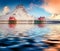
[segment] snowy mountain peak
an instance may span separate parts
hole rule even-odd
[[[12,16],[16,18],[18,20],[34,20],[35,18],[27,13],[27,12],[24,7],[25,6],[20,5],[18,6],[17,6],[15,10],[12,12],[6,15],[0,17],[2,21],[3,20],[8,20],[10,16]]]
[[[24,6],[23,5],[19,5],[15,7],[18,9],[19,8],[24,8]]]
[[[18,5],[16,8],[17,11],[20,11],[18,10],[26,12],[25,7],[22,5]]]
[[[20,5],[18,6],[17,6],[13,13],[15,15],[18,17],[20,17],[21,20],[29,20],[30,18],[30,20],[34,19],[34,17],[28,14],[24,6]]]

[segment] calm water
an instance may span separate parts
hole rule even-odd
[[[0,24],[0,32],[9,33],[7,32],[12,32],[12,33],[16,31],[17,34],[18,32],[21,33],[25,33],[31,35],[36,35],[34,36],[38,35],[42,35],[48,33],[50,29],[47,25],[42,26],[33,24]]]
[[[7,35],[14,34],[11,36],[18,35],[20,33],[25,34],[31,37],[44,36],[42,35],[53,33],[55,30],[56,32],[54,33],[60,32],[59,30],[60,28],[60,24],[49,24],[41,25],[29,24],[0,24],[0,34],[6,35],[9,34]]]

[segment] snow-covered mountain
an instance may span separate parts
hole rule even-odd
[[[12,12],[8,14],[1,16],[0,15],[0,20],[8,20],[10,16],[12,16],[16,18],[18,20],[34,20],[35,18],[27,13],[24,7],[25,6],[17,6],[15,10]]]
[[[28,14],[23,6],[17,6],[15,10],[12,12],[8,14],[4,15],[0,17],[0,20],[8,20],[10,16],[12,16],[16,18],[18,20],[34,20],[35,18],[29,15]],[[25,32],[30,29],[34,27],[34,24],[16,24],[18,25],[14,27],[16,28],[10,28],[8,24],[1,24],[0,27],[1,30],[3,30],[3,32],[12,32],[17,31],[21,33]]]

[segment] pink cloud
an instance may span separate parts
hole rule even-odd
[[[56,14],[60,13],[60,0],[44,0],[44,4],[42,5],[42,9],[43,8],[48,12],[53,14],[58,13]]]

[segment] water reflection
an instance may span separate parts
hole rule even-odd
[[[39,27],[42,28],[46,26],[45,24],[38,24]]]
[[[15,28],[16,24],[9,24],[10,29],[11,28]]]
[[[34,37],[40,35],[40,36],[45,34],[49,33],[50,30],[48,26],[46,24],[46,26],[43,24],[38,25],[32,24],[0,24],[0,30],[5,34],[12,33],[10,34],[15,34],[16,35],[20,33],[20,34],[24,34],[25,36],[25,34],[31,37]],[[45,27],[44,28],[44,26],[45,26]]]
[[[60,44],[58,44],[56,46],[49,46],[49,44],[46,44],[45,42],[42,42],[42,40],[44,40],[44,38],[43,37],[44,35],[48,34],[49,36],[50,34],[60,34],[59,28],[60,29],[60,24],[57,25],[55,24],[55,25],[53,24],[52,26],[51,24],[45,24],[45,26],[43,25],[42,27],[41,25],[38,26],[38,25],[35,25],[35,24],[17,24],[15,25],[15,24],[10,25],[10,24],[0,24],[0,43],[2,43],[1,38],[5,38],[3,39],[3,46],[8,45],[9,48],[21,48],[21,50],[19,49],[21,51],[21,50],[28,50],[29,51],[30,50],[31,51],[31,50],[36,50],[37,51],[39,50],[40,51],[41,50],[41,51],[56,51],[60,49]],[[28,34],[29,38],[23,38],[21,42],[21,39],[18,38],[24,36],[27,37]],[[13,46],[13,44],[16,45],[14,43],[18,44],[16,46]],[[17,37],[19,40],[14,39]],[[8,40],[5,40],[5,39],[8,39]],[[9,42],[8,44],[7,42]],[[22,46],[21,44],[23,44]],[[9,45],[11,45],[10,47]],[[48,39],[49,37],[47,38]],[[24,49],[23,49],[24,46]],[[14,37],[12,38],[12,37]],[[27,46],[29,46],[27,47]],[[1,47],[0,48],[1,49]],[[40,27],[39,26],[40,26]],[[18,37],[17,36],[18,36]],[[9,38],[8,37],[9,37]],[[29,39],[30,38],[30,39]],[[5,41],[4,40],[5,40]],[[6,46],[7,47],[7,46]]]
[[[45,26],[46,27],[40,27],[36,25],[35,26],[35,27],[27,31],[27,34],[28,32],[29,36],[35,37],[36,36],[40,36],[38,35],[43,36],[45,34],[49,33],[50,31],[49,27]]]
[[[60,24],[56,25],[58,24],[52,24],[54,25],[48,24],[38,24],[40,25],[34,24],[0,24],[0,34],[4,35],[5,36],[9,35],[10,36],[17,36],[22,37],[20,36],[24,36],[28,37],[26,36],[32,37],[37,41],[39,41],[43,39],[42,35],[43,36],[44,36],[48,34],[48,35],[55,34],[60,34],[59,28],[60,30]],[[36,38],[35,39],[35,37],[36,37]]]

